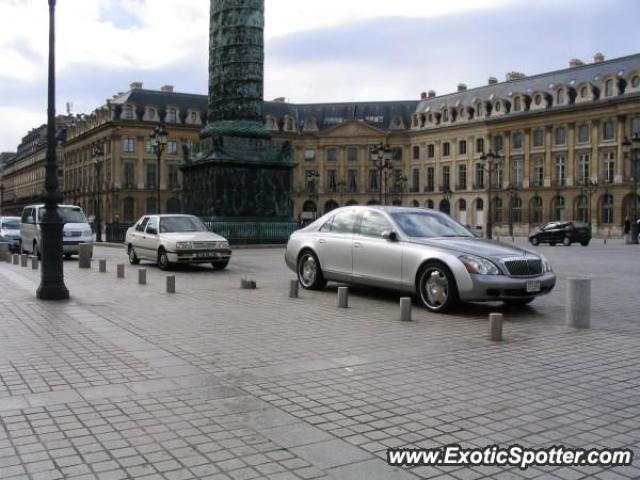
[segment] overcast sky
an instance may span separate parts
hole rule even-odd
[[[266,26],[265,99],[284,96],[292,102],[417,99],[422,90],[435,89],[439,95],[453,91],[461,81],[472,87],[484,84],[490,75],[504,81],[505,72],[513,70],[531,74],[565,68],[570,57],[592,62],[593,53],[600,51],[610,58],[640,52],[640,0],[266,0]],[[208,0],[57,0],[57,112],[63,114],[67,101],[73,105],[73,113],[89,113],[118,91],[126,91],[131,81],[143,81],[144,87],[156,89],[165,84],[174,84],[177,91],[204,94],[207,89],[208,27]],[[29,129],[39,125],[46,120],[47,0],[0,0],[0,151],[12,151]]]

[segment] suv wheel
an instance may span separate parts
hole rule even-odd
[[[534,237],[530,239],[532,245],[535,246],[539,245],[540,242],[538,238],[536,237]]]
[[[569,236],[565,236],[562,242],[564,246],[571,246],[572,242]]]

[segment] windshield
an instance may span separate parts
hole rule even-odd
[[[58,212],[64,224],[65,223],[87,223],[87,220],[81,208],[79,207],[64,207],[58,206]],[[44,207],[39,208],[39,217],[41,220],[44,213]]]
[[[392,217],[405,234],[411,237],[421,237],[425,238],[440,237],[471,237],[475,236],[460,224],[447,216],[426,212],[407,212],[391,213]]]
[[[191,216],[177,216],[175,217],[162,217],[160,220],[160,232],[163,233],[188,232],[208,231],[204,225],[198,218]]]
[[[20,223],[18,219],[7,219],[2,221],[1,229],[15,230],[19,230],[20,226]]]

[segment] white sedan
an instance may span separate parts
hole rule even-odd
[[[229,263],[231,256],[231,251],[229,243],[225,238],[209,231],[197,217],[190,215],[185,215],[163,214],[165,215],[146,215],[142,217],[131,227],[127,231],[125,239],[125,246],[131,264],[137,264],[142,260],[149,260],[155,262],[161,269],[166,270],[173,264],[211,263],[214,269],[224,269]]]

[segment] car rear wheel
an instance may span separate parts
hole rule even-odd
[[[584,241],[580,242],[581,245],[586,247],[587,246],[588,246],[590,242],[588,241]]]
[[[225,259],[227,260],[222,260],[214,261],[212,262],[212,266],[214,270],[221,270],[225,269],[228,265],[229,261],[229,259]]]
[[[539,245],[540,242],[538,238],[537,237],[533,237],[530,241],[533,246],[535,246]]]
[[[168,256],[166,252],[163,248],[160,248],[158,252],[158,257],[157,261],[158,267],[162,270],[167,270],[170,268],[171,264],[170,264]]]
[[[433,312],[444,312],[450,309],[457,301],[458,296],[456,284],[454,276],[447,267],[439,262],[429,262],[419,271],[417,282],[417,290],[419,298],[424,307]]]
[[[528,304],[532,302],[535,298],[536,297],[532,297],[532,298],[521,299],[517,299],[505,300],[504,303],[509,306],[523,306]]]
[[[129,260],[131,264],[135,265],[140,263],[140,261],[135,252],[135,250],[133,246],[129,244],[128,252]]]
[[[562,242],[564,246],[571,246],[572,242],[570,238],[571,237],[565,236]]]
[[[305,289],[318,290],[324,288],[326,284],[317,256],[311,250],[306,250],[299,255],[297,266],[297,274],[299,282]]]

